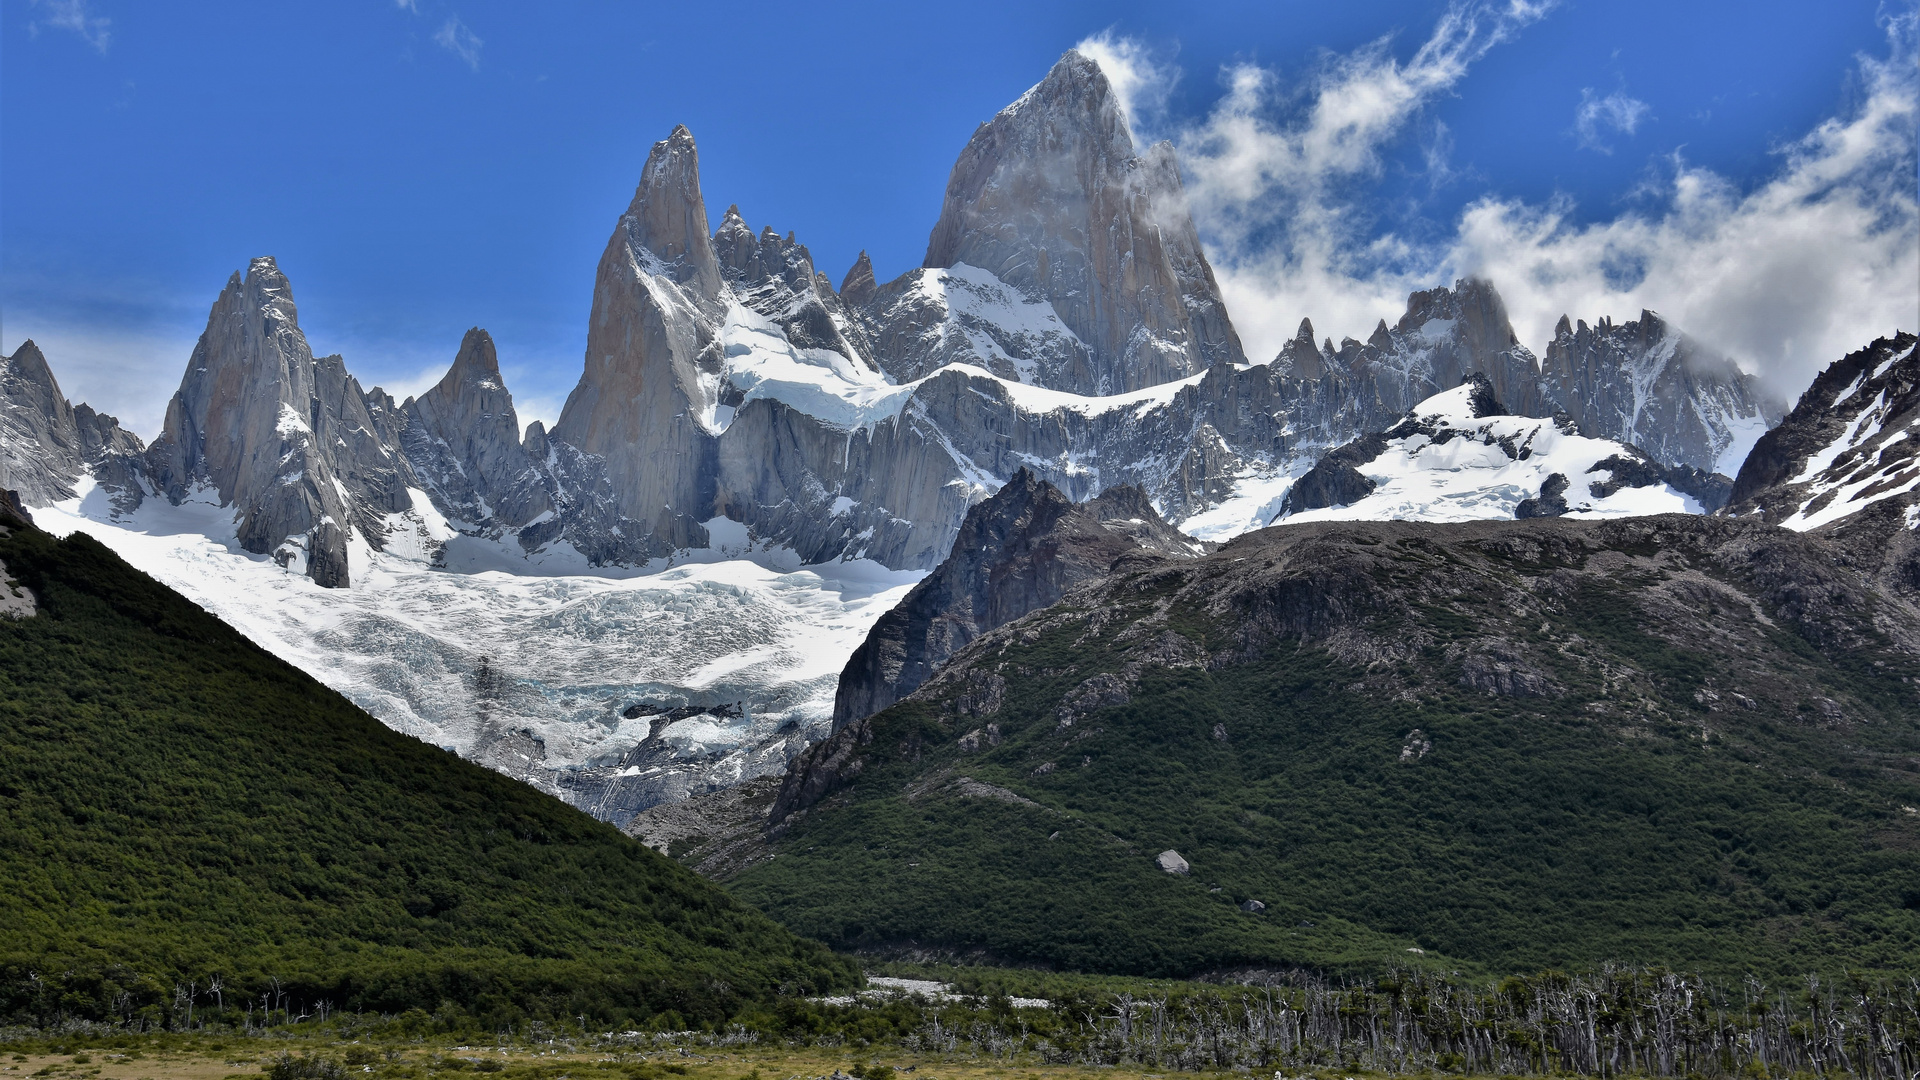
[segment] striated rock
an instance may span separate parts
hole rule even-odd
[[[523,442],[511,395],[501,377],[494,342],[484,329],[467,330],[452,366],[438,384],[401,406],[406,421],[399,440],[415,473],[442,514],[455,521],[488,527],[497,534],[507,528],[519,529],[556,509],[535,461],[546,458],[544,447],[536,460]],[[523,547],[537,547],[536,537],[522,535]]]
[[[1039,384],[1088,395],[1122,392],[1186,377],[1214,364],[1245,360],[1187,212],[1172,147],[1162,144],[1137,157],[1129,128],[1107,78],[1092,60],[1069,50],[1044,80],[977,130],[953,168],[923,266],[930,268],[979,267],[1034,301],[1046,301],[1090,353],[1084,370],[1043,368],[1036,373]]]
[[[1652,311],[1643,311],[1638,320],[1616,325],[1604,317],[1591,327],[1583,320],[1574,325],[1563,315],[1547,348],[1542,374],[1550,404],[1567,412],[1584,433],[1637,445],[1663,464],[1690,466],[1706,474],[1735,472],[1756,438],[1783,415],[1784,406],[1732,363],[1666,323]]]
[[[377,550],[385,543],[385,516],[410,509],[410,470],[372,415],[367,398],[338,355],[314,359],[299,326],[290,285],[270,256],[253,260],[245,277],[235,273],[214,305],[181,384],[168,407],[163,433],[148,450],[147,469],[156,488],[177,504],[201,486],[215,490],[221,505],[234,507],[239,544],[256,553],[268,553],[327,587],[349,585],[348,544],[355,535]]]

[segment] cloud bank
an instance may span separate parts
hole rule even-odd
[[[1410,60],[1399,61],[1384,40],[1327,61],[1302,84],[1287,87],[1272,70],[1244,64],[1222,72],[1226,92],[1203,118],[1174,124],[1152,111],[1176,77],[1137,44],[1101,36],[1082,43],[1128,101],[1145,105],[1131,115],[1135,128],[1178,144],[1189,198],[1234,321],[1252,358],[1271,357],[1308,316],[1321,335],[1365,337],[1378,319],[1396,320],[1409,292],[1473,274],[1490,278],[1505,298],[1522,341],[1540,352],[1559,316],[1631,318],[1650,308],[1793,396],[1830,361],[1894,329],[1920,330],[1920,201],[1916,197],[1916,124],[1920,119],[1920,55],[1913,12],[1886,20],[1888,54],[1858,60],[1861,90],[1855,105],[1777,151],[1773,173],[1746,187],[1670,154],[1634,209],[1606,221],[1579,225],[1567,199],[1540,205],[1488,196],[1472,203],[1432,241],[1373,230],[1366,202],[1389,149],[1408,138],[1430,104],[1459,87],[1474,62],[1546,13],[1546,3],[1460,3],[1449,9]],[[1590,100],[1594,135],[1630,131],[1645,115],[1641,103],[1616,95]],[[1445,129],[1436,129],[1429,161],[1444,169]]]

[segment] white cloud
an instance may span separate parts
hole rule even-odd
[[[1082,40],[1075,49],[1096,62],[1107,78],[1137,140],[1142,134],[1141,127],[1149,127],[1164,114],[1167,100],[1180,75],[1177,68],[1156,58],[1143,44],[1135,40],[1116,36],[1109,30]]]
[[[394,0],[398,9],[417,14],[418,12],[417,0]]]
[[[33,0],[33,7],[42,15],[29,23],[29,32],[36,36],[42,26],[74,32],[103,55],[108,51],[111,35],[109,18],[91,15],[86,0]]]
[[[1460,3],[1450,7],[1409,61],[1398,60],[1384,38],[1345,56],[1331,56],[1308,78],[1305,96],[1289,92],[1275,72],[1246,63],[1223,71],[1226,93],[1205,118],[1170,132],[1180,149],[1191,209],[1209,245],[1228,307],[1251,356],[1270,356],[1292,335],[1301,316],[1311,316],[1320,332],[1365,334],[1376,319],[1398,315],[1411,288],[1428,287],[1433,270],[1414,248],[1395,236],[1369,238],[1360,187],[1382,170],[1382,151],[1405,132],[1432,99],[1453,89],[1476,60],[1546,13],[1552,2]],[[1096,38],[1080,47],[1103,49],[1127,69],[1130,84],[1154,70],[1137,64],[1140,53]],[[1436,128],[1433,143],[1443,146],[1446,135]]]
[[[1649,110],[1648,104],[1617,91],[1603,97],[1596,96],[1592,88],[1583,88],[1581,102],[1576,111],[1574,129],[1580,146],[1606,154],[1612,154],[1612,148],[1603,140],[1609,132],[1632,135]]]
[[[1749,190],[1675,155],[1652,208],[1594,224],[1575,225],[1566,203],[1536,206],[1488,197],[1468,207],[1442,263],[1448,272],[1484,274],[1501,289],[1522,339],[1538,347],[1559,315],[1633,317],[1648,307],[1762,375],[1783,395],[1796,396],[1826,364],[1894,329],[1920,330],[1920,199],[1916,195],[1916,122],[1920,120],[1920,84],[1911,15],[1890,25],[1890,56],[1860,61],[1863,95],[1857,105],[1780,150],[1776,171]]]
[[[1920,118],[1915,14],[1888,19],[1889,56],[1860,59],[1860,101],[1779,152],[1775,171],[1746,187],[1671,155],[1631,209],[1598,224],[1579,224],[1565,199],[1539,205],[1488,196],[1472,204],[1434,241],[1378,231],[1366,207],[1387,150],[1411,135],[1431,102],[1456,90],[1473,62],[1545,12],[1544,3],[1452,7],[1409,61],[1399,61],[1382,41],[1326,61],[1299,86],[1287,87],[1273,71],[1246,64],[1223,71],[1226,92],[1206,116],[1171,132],[1181,151],[1191,205],[1235,323],[1252,358],[1272,357],[1306,315],[1323,337],[1366,336],[1378,319],[1396,320],[1410,292],[1476,273],[1490,278],[1505,297],[1522,340],[1540,352],[1559,316],[1632,318],[1648,307],[1768,378],[1782,394],[1795,395],[1824,364],[1895,328],[1920,329],[1920,208],[1916,204],[1916,120]],[[1630,131],[1645,114],[1623,102],[1596,106],[1595,130]],[[1133,79],[1140,52],[1096,40]],[[1431,144],[1442,150],[1435,180],[1444,179],[1445,130],[1434,126]],[[1151,101],[1153,90],[1130,84],[1129,94]]]
[[[442,47],[455,54],[475,72],[479,71],[481,50],[484,42],[456,17],[450,17],[432,39]]]

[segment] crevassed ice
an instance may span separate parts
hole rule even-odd
[[[197,492],[178,508],[153,498],[132,516],[116,520],[105,495],[88,483],[77,499],[34,511],[42,526],[57,534],[85,530],[128,560],[398,730],[464,752],[499,732],[525,730],[545,740],[546,768],[561,769],[630,748],[648,735],[648,723],[619,716],[630,703],[745,705],[745,716],[734,722],[681,722],[662,734],[670,744],[693,755],[712,755],[766,739],[789,724],[808,730],[830,717],[839,669],[879,615],[894,606],[923,574],[856,562],[803,568],[745,543],[696,561],[613,577],[600,574],[481,569],[465,574],[432,569],[423,558],[452,528],[431,511],[394,515],[387,553],[358,544],[352,553],[353,589],[322,589],[302,574],[238,549],[232,508],[221,508],[212,492]],[[502,690],[483,701],[475,675],[483,656],[501,679]],[[494,565],[512,566],[517,556],[503,548]],[[483,541],[457,536],[475,550]]]

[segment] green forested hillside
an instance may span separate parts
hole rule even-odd
[[[523,1015],[589,1016],[608,1021],[718,1022],[754,1000],[851,984],[855,969],[617,831],[519,783],[394,732],[80,534],[63,541],[18,528],[0,540],[6,573],[39,598],[38,616],[0,620],[0,1018],[163,1016],[179,1004],[173,988],[193,982],[209,1006],[208,979],[219,976],[228,1005],[277,987],[277,1001],[383,1010],[454,1008],[495,1024]]]
[[[1286,527],[1251,535],[1200,561],[1121,575],[975,641],[917,695],[814,750],[811,768],[838,773],[830,795],[776,829],[775,858],[751,860],[732,887],[802,933],[882,954],[975,956],[1092,971],[1177,975],[1242,967],[1365,970],[1407,964],[1499,973],[1622,963],[1663,964],[1720,977],[1920,968],[1920,675],[1912,609],[1865,586],[1822,541],[1762,526],[1675,517],[1606,525],[1576,522]],[[1167,848],[1186,857],[1190,876],[1164,874],[1153,858]]]

